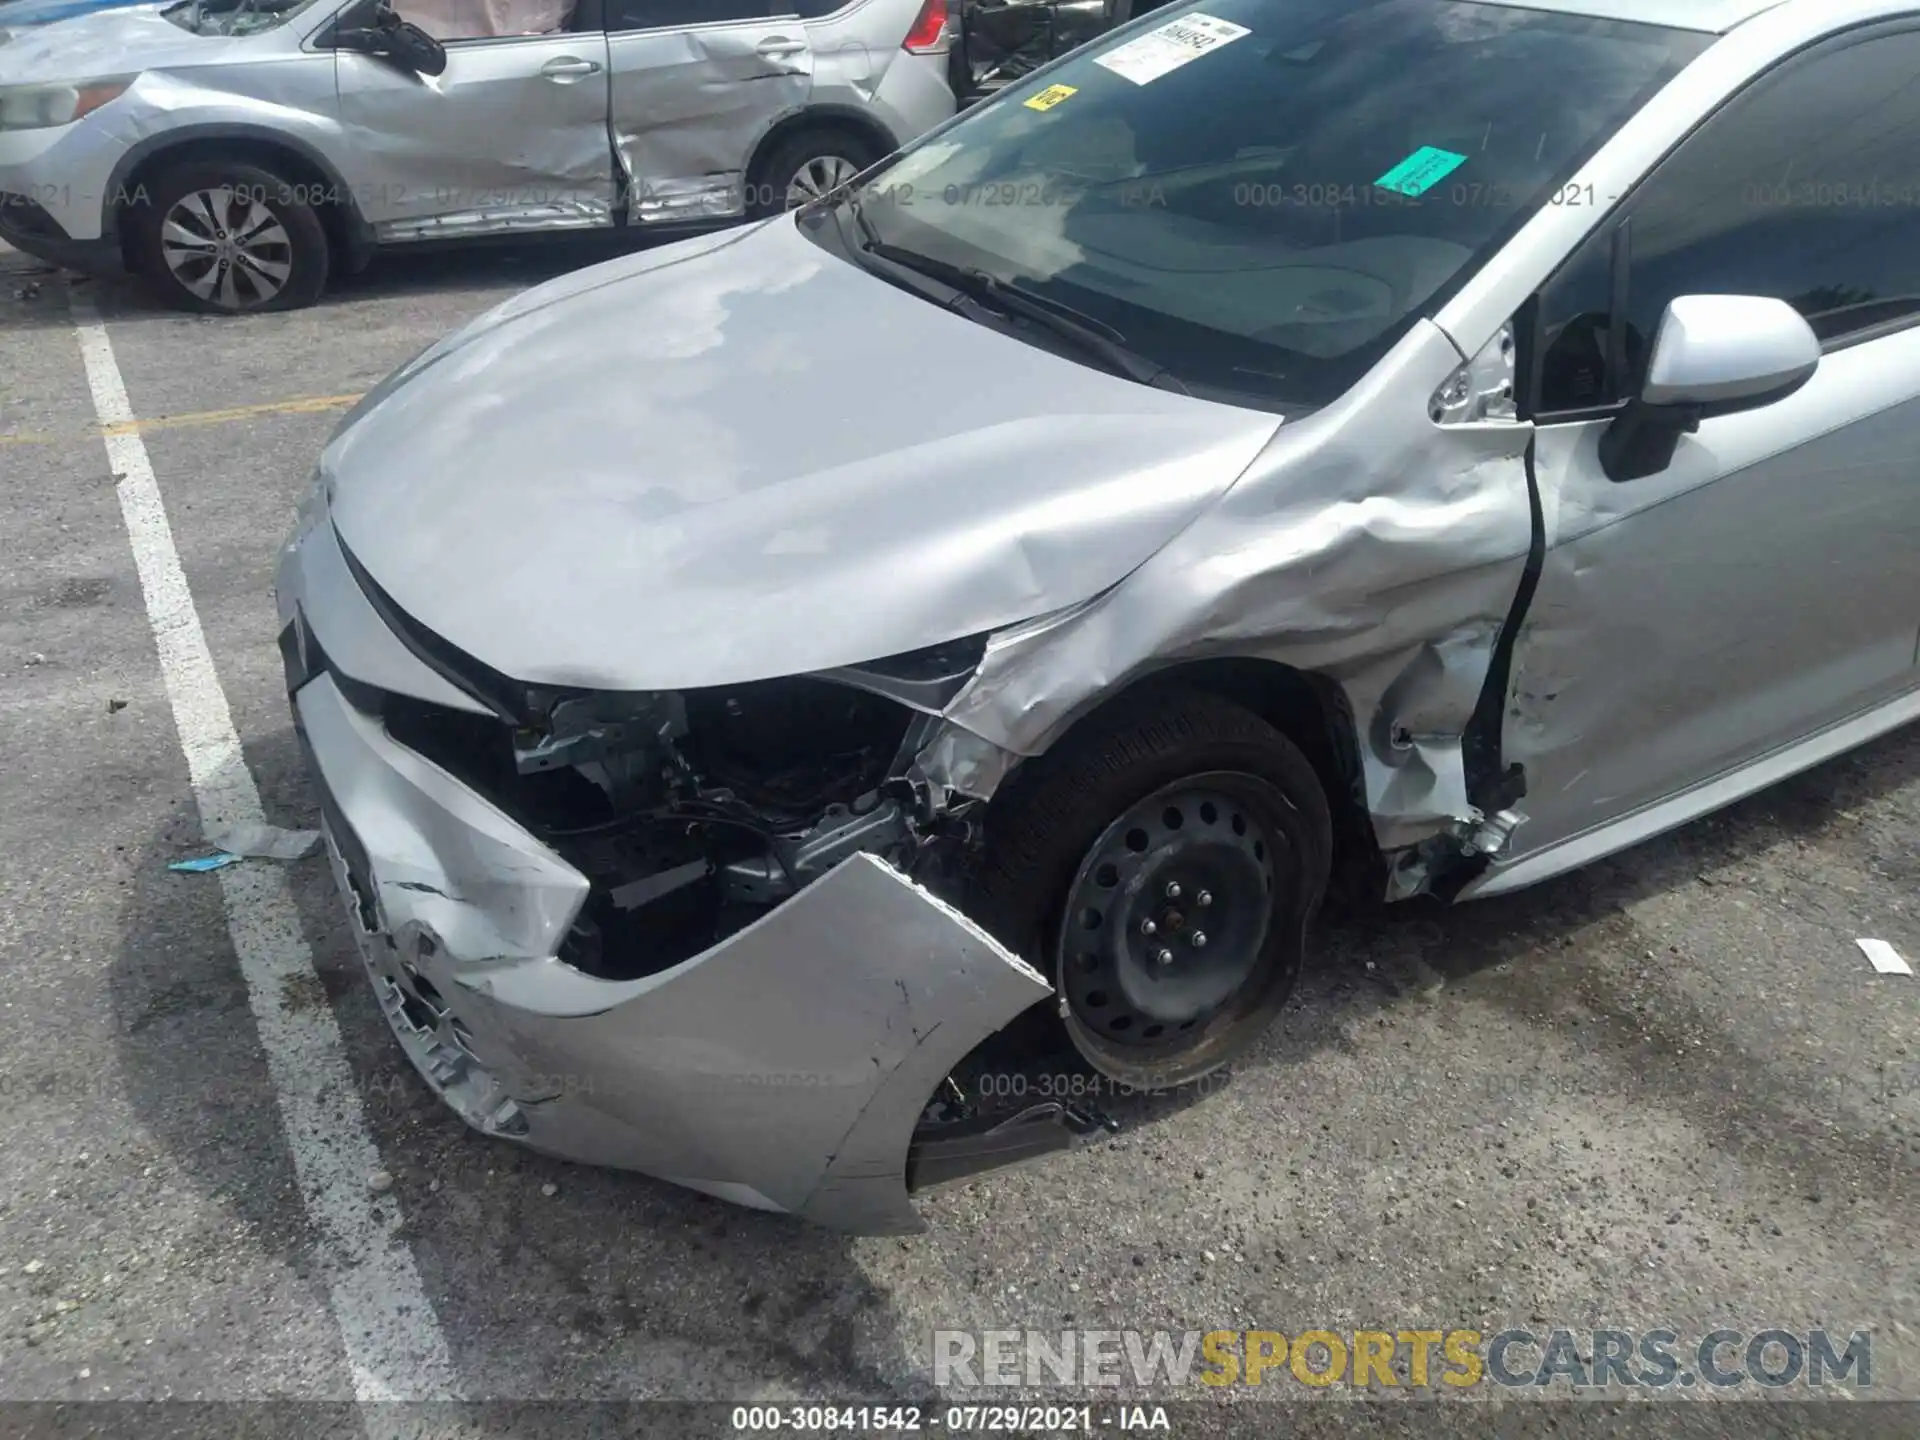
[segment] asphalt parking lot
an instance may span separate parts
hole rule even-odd
[[[215,321],[161,311],[130,286],[68,282],[3,249],[0,256],[0,1117],[0,1400],[909,1400],[933,1393],[932,1332],[997,1328],[1583,1330],[1867,1332],[1872,1383],[1837,1386],[1858,1402],[1920,1397],[1920,979],[1874,973],[1854,941],[1877,936],[1920,960],[1920,731],[1902,732],[1705,822],[1533,893],[1445,912],[1342,919],[1281,1026],[1203,1099],[1137,1105],[1111,1145],[925,1198],[922,1237],[853,1240],[625,1176],[573,1167],[470,1136],[409,1071],[371,1000],[321,860],[254,861],[215,876],[166,869],[206,849],[194,784],[255,789],[270,822],[318,824],[291,732],[273,633],[272,559],[316,454],[350,399],[451,326],[591,253],[517,250],[384,263],[304,313]],[[126,504],[124,453],[105,442],[97,316],[135,423],[167,523]],[[169,603],[135,564],[169,535],[192,606]],[[247,925],[289,895],[297,927],[264,939]],[[226,714],[245,762],[205,749]],[[1898,1406],[1878,1434],[1920,1433]],[[1287,1380],[1257,1397],[1323,1395]],[[1765,1398],[1751,1382],[1719,1398]]]

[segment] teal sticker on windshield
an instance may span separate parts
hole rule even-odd
[[[1423,146],[1374,182],[1376,186],[1410,197],[1420,196],[1467,161],[1468,156],[1431,146]]]

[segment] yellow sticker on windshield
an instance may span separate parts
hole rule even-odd
[[[1024,102],[1026,107],[1039,111],[1049,110],[1077,92],[1077,87],[1058,84],[1054,84],[1034,95]]]

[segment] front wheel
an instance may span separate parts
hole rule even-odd
[[[191,162],[163,172],[147,187],[148,197],[127,215],[137,268],[150,285],[176,307],[205,313],[232,314],[301,308],[319,298],[330,267],[326,231],[315,211],[300,195],[301,187],[262,167],[236,162]]]
[[[1169,691],[1118,707],[1017,773],[987,815],[984,854],[969,908],[997,937],[1050,972],[1062,1024],[1077,1050],[1097,1071],[1125,1086],[1151,1090],[1189,1084],[1234,1059],[1259,1038],[1289,998],[1304,960],[1306,929],[1325,892],[1330,865],[1331,824],[1327,801],[1311,765],[1292,742],[1251,712],[1208,693]]]

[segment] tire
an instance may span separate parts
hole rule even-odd
[[[1017,771],[986,812],[981,857],[970,880],[967,909],[995,937],[1036,964],[1055,986],[1061,1022],[1076,1050],[1095,1070],[1126,1087],[1159,1091],[1197,1081],[1243,1053],[1265,1031],[1292,993],[1304,960],[1307,928],[1327,891],[1333,833],[1328,801],[1311,765],[1291,741],[1250,711],[1207,693],[1165,690],[1125,702]],[[1202,924],[1214,924],[1221,942],[1210,956]],[[1203,889],[1217,876],[1221,896]]]
[[[144,185],[148,199],[127,213],[132,255],[137,272],[170,304],[180,309],[209,314],[261,313],[311,306],[324,289],[331,263],[327,233],[314,209],[300,198],[301,185],[256,164],[199,160],[169,168]],[[228,238],[244,223],[256,238],[245,248],[231,248]],[[219,268],[220,250],[226,249],[226,269]],[[180,244],[181,236],[191,236],[196,244]],[[198,263],[203,251],[210,263]]]
[[[804,130],[778,143],[759,169],[759,179],[753,188],[751,215],[758,219],[792,208],[813,195],[795,199],[796,183],[811,175],[814,189],[822,194],[840,181],[831,174],[844,169],[841,179],[864,170],[881,156],[876,144],[847,128],[825,126]]]

